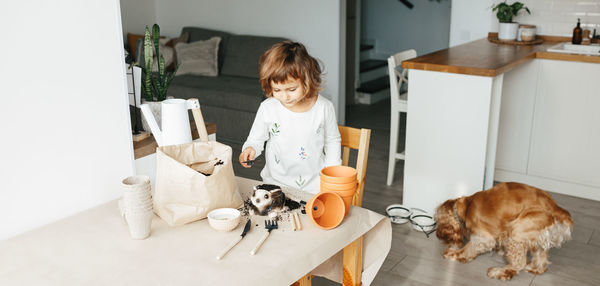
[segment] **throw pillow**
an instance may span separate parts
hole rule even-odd
[[[171,70],[168,68],[174,68],[174,56],[175,52],[173,47],[170,47],[166,45],[166,44],[171,40],[166,38],[162,39],[163,38],[159,39],[159,53],[163,56],[165,63],[165,70]],[[158,59],[156,55],[154,55],[153,60],[153,64],[152,71],[154,72],[158,72]]]
[[[166,38],[161,36],[159,40],[159,50],[163,57],[165,61],[165,70],[170,71],[174,69],[177,63],[174,45],[181,42],[186,43],[189,39],[189,33],[185,33],[180,36],[176,38]],[[143,65],[144,55],[144,37],[142,34],[137,40],[136,49],[138,53],[134,56],[137,62]],[[158,61],[156,56],[153,52],[153,65],[152,69],[154,73],[158,71]]]
[[[176,43],[175,48],[179,64],[180,64],[177,75],[182,75],[187,74],[209,76],[218,76],[218,50],[221,39],[220,37],[213,37],[204,41],[198,41],[191,43]]]
[[[172,38],[164,45],[171,48],[173,48],[173,59],[172,64],[167,66],[166,70],[174,70],[177,63],[177,55],[174,49],[175,45],[178,43],[188,43],[189,39],[189,34],[187,31],[180,36],[176,38]]]

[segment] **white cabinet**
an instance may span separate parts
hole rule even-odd
[[[600,64],[540,59],[536,59],[505,74],[504,79],[496,162],[496,179],[500,181],[514,180],[535,185],[548,190],[593,199],[600,200]]]
[[[541,60],[540,65],[540,76],[533,120],[532,139],[528,170],[529,174],[553,178],[566,181],[600,187],[600,64],[548,60]]]
[[[533,115],[540,60],[533,60],[522,65],[504,75],[500,113],[500,121],[498,135],[498,143],[496,156],[496,168],[516,172],[522,174],[526,174],[529,154],[531,131],[533,120]]]

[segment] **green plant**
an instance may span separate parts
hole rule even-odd
[[[505,2],[498,3],[498,4],[494,6],[492,11],[497,11],[496,15],[500,23],[512,23],[512,18],[517,15],[520,10],[525,9],[527,13],[531,14],[530,10],[526,7],[525,7],[523,3],[519,2],[514,2],[513,4],[509,5]]]
[[[160,28],[158,24],[154,24],[152,28],[152,33],[151,35],[149,29],[146,25],[145,31],[144,44],[144,63],[142,67],[144,80],[142,82],[142,87],[144,91],[144,98],[148,101],[161,101],[166,99],[167,92],[168,88],[176,73],[179,67],[178,64],[172,72],[165,71],[165,61],[163,57],[159,52]],[[154,54],[157,54],[158,64],[158,72],[152,72]]]

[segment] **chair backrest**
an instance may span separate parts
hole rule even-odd
[[[408,84],[407,75],[408,70],[404,69],[401,74],[398,70],[397,67],[401,65],[402,61],[408,60],[416,57],[418,55],[414,49],[410,49],[397,53],[393,55],[388,58],[388,71],[390,82],[390,86],[392,102],[400,99],[400,89],[403,83]]]
[[[354,149],[358,151],[356,163],[358,186],[352,202],[353,205],[362,206],[362,201],[364,190],[365,178],[366,172],[371,130],[364,128],[360,129],[339,125],[339,129],[341,136],[341,144],[343,149],[342,156],[342,165],[348,166],[350,153],[350,149]]]

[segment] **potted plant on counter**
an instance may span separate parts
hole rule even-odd
[[[142,70],[142,87],[144,95],[144,103],[148,104],[157,121],[158,125],[161,126],[161,102],[167,98],[167,91],[171,82],[175,76],[180,64],[176,64],[174,71],[166,71],[165,60],[159,50],[160,42],[160,28],[158,24],[154,24],[152,28],[152,35],[147,25],[145,29],[143,57],[142,63],[140,63]],[[151,131],[144,117],[142,122],[143,128],[147,131]],[[153,72],[154,60],[154,55],[156,55],[158,70]]]
[[[499,20],[499,24],[498,39],[503,40],[509,41],[516,40],[519,24],[512,21],[514,16],[516,16],[520,11],[524,9],[527,13],[531,14],[530,10],[521,2],[515,2],[510,5],[505,2],[497,3],[497,5],[493,6],[492,12],[496,12],[496,16]]]

